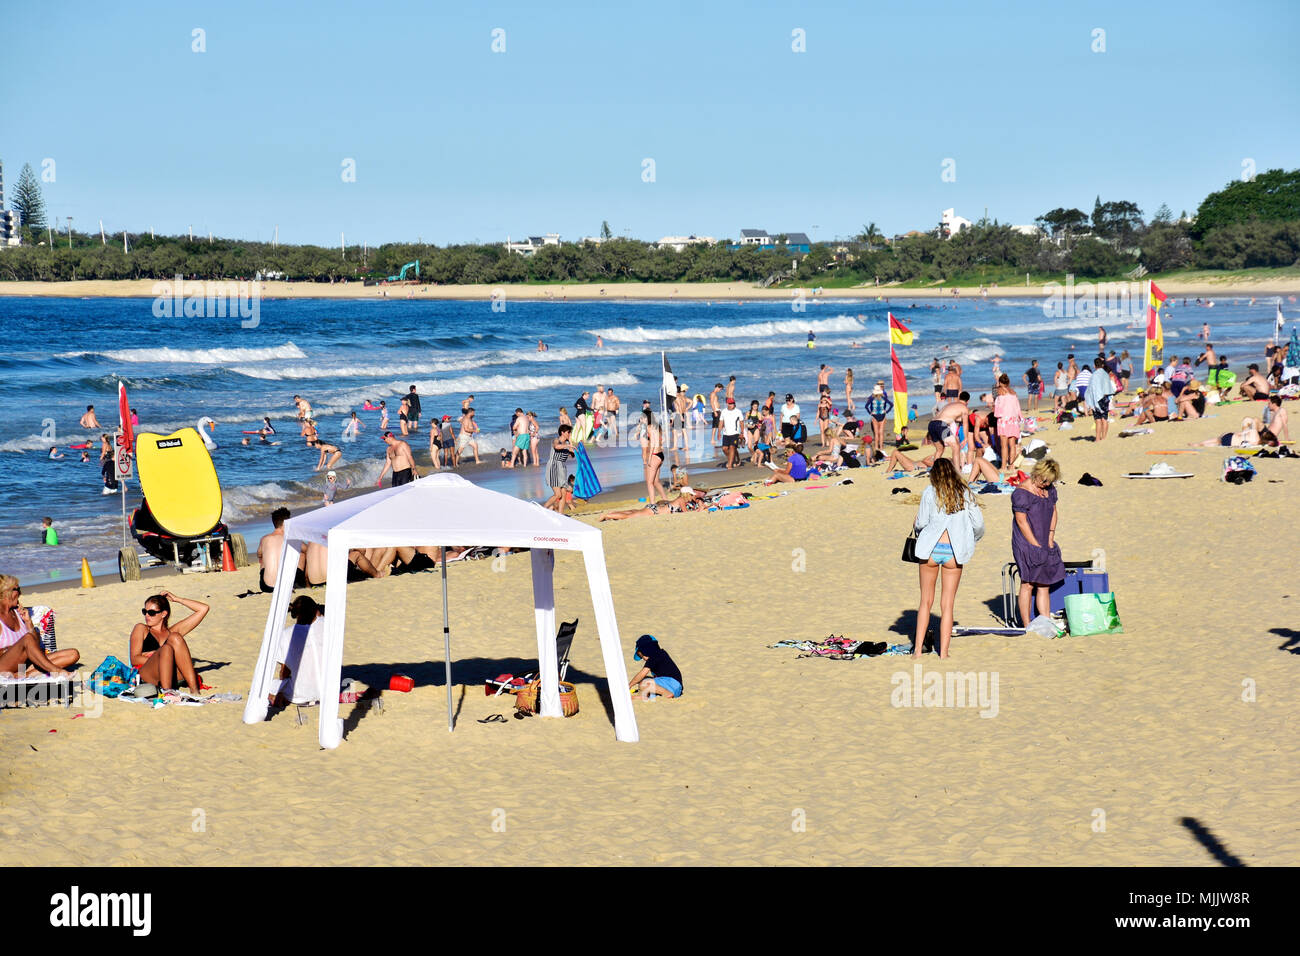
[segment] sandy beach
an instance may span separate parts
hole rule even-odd
[[[1247,865],[1300,864],[1293,785],[1300,761],[1295,682],[1297,570],[1272,559],[1274,531],[1300,521],[1299,466],[1292,460],[1257,461],[1257,480],[1241,487],[1220,482],[1221,450],[1154,456],[1234,427],[1246,410],[1226,405],[1209,420],[1159,425],[1153,435],[1091,443],[1084,428],[1044,434],[1063,469],[1058,536],[1068,561],[1105,547],[1125,633],[1102,637],[956,637],[949,662],[926,655],[922,670],[997,675],[997,713],[985,719],[977,708],[893,707],[896,675],[913,676],[911,659],[811,660],[773,642],[840,635],[899,643],[908,641],[917,599],[916,570],[897,558],[925,479],[890,480],[867,468],[742,509],[604,524],[605,546],[626,661],[637,634],[655,633],[684,670],[684,697],[636,705],[641,743],[616,743],[580,558],[557,558],[557,619],[581,618],[570,671],[583,709],[574,719],[478,723],[511,703],[483,695],[484,677],[529,670],[535,653],[527,558],[454,565],[449,573],[457,731],[445,730],[438,576],[415,575],[351,585],[344,675],[380,685],[395,671],[415,678],[413,693],[385,692],[383,712],[342,706],[348,736],[336,752],[317,749],[314,710],[299,727],[291,710],[255,727],[241,724],[242,703],[156,709],[125,703],[3,711],[0,753],[8,770],[0,794],[4,864],[80,864],[840,864],[1217,865],[1193,830],[1200,826]],[[220,691],[247,694],[269,598],[235,596],[256,586],[256,568],[166,580],[175,593],[212,603],[212,614],[189,638],[205,679]],[[145,582],[58,592],[59,644],[81,649],[84,673],[124,647],[142,600],[157,585]],[[1010,497],[983,496],[988,532],[964,574],[956,605],[960,625],[989,624],[1010,550]],[[1165,459],[1196,475],[1187,481],[1129,481],[1121,476]],[[1084,470],[1103,480],[1100,489],[1075,484]]]
[[[762,288],[747,282],[620,283],[590,284],[421,285],[366,286],[359,282],[324,283],[268,281],[259,284],[262,299],[317,298],[331,299],[376,298],[383,292],[393,299],[486,300],[503,293],[506,300],[626,300],[659,301],[672,299],[713,300],[791,299],[791,288]],[[152,297],[164,293],[156,280],[84,280],[53,282],[0,281],[0,296],[109,297]],[[1300,293],[1300,278],[1216,279],[1209,274],[1196,280],[1160,279],[1161,288],[1172,296],[1230,296],[1291,295]],[[904,299],[951,297],[953,286],[915,288],[886,284],[841,288],[818,287],[817,299],[859,299],[880,296]],[[991,286],[987,294],[994,298],[1034,298],[1046,295],[1042,284]],[[979,297],[979,286],[958,286],[960,298]]]

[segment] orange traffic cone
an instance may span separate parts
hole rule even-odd
[[[83,557],[81,563],[81,588],[91,588],[95,587],[95,583],[89,567],[87,559]]]
[[[222,572],[231,572],[236,570],[228,540],[223,540],[222,545]]]

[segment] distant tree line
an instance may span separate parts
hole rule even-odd
[[[786,249],[730,248],[728,239],[711,246],[691,245],[679,252],[634,239],[613,238],[607,222],[600,229],[607,241],[546,245],[526,258],[498,244],[435,245],[394,243],[363,250],[214,239],[128,235],[124,252],[120,235],[104,244],[98,234],[73,233],[55,234],[52,246],[43,231],[25,226],[23,246],[0,250],[0,280],[165,279],[178,274],[199,279],[252,279],[259,273],[312,282],[361,281],[396,274],[404,262],[421,261],[421,282],[437,284],[504,284],[528,282],[721,281],[754,282],[782,278],[814,283],[834,279],[865,282],[940,281],[989,273],[1073,274],[1091,278],[1118,276],[1140,264],[1154,273],[1189,267],[1223,270],[1300,264],[1300,171],[1271,170],[1248,181],[1234,182],[1205,198],[1194,217],[1175,217],[1163,204],[1147,222],[1134,202],[1096,200],[1091,216],[1076,208],[1053,208],[1036,219],[1043,235],[1028,235],[987,218],[945,240],[938,229],[887,241],[872,222],[850,243],[818,243],[794,265]],[[43,210],[35,177],[23,176],[21,201],[39,217]]]

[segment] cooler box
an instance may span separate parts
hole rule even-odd
[[[1051,613],[1064,612],[1066,596],[1073,594],[1084,594],[1105,593],[1111,591],[1108,572],[1095,570],[1090,567],[1072,567],[1067,563],[1064,580],[1049,590]]]

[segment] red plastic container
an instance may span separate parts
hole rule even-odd
[[[389,689],[394,691],[409,692],[413,689],[414,683],[413,679],[408,676],[399,674],[390,675]]]

